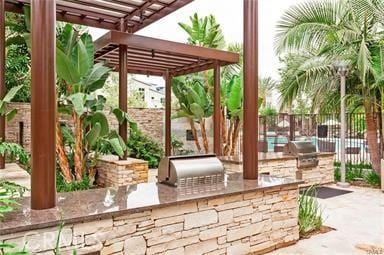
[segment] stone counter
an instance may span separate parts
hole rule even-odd
[[[102,254],[246,254],[254,252],[263,253],[295,242],[299,239],[298,220],[298,184],[301,182],[268,176],[260,176],[259,180],[243,180],[241,174],[229,174],[224,184],[209,186],[201,186],[191,189],[179,189],[156,183],[148,183],[116,188],[112,188],[62,194],[58,195],[58,208],[42,211],[30,211],[28,200],[21,200],[22,207],[18,212],[12,213],[0,224],[0,240],[9,243],[14,243],[23,246],[27,242],[27,249],[33,253],[52,254],[57,233],[57,226],[62,218],[65,224],[60,241],[61,254],[70,254],[75,248],[78,254],[85,254],[98,251]]]
[[[301,185],[302,187],[306,186],[328,184],[334,182],[334,168],[333,164],[334,160],[334,153],[319,153],[318,157],[319,161],[319,165],[314,167],[297,168],[297,160],[295,156],[285,155],[282,153],[269,152],[267,153],[259,153],[258,160],[259,167],[258,169],[259,173],[267,174],[273,176],[302,180],[305,182]],[[220,158],[227,170],[237,172],[242,172],[242,158],[222,157]]]

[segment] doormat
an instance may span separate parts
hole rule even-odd
[[[316,187],[316,192],[308,192],[308,195],[312,196],[316,196],[318,198],[322,199],[326,199],[342,195],[350,193],[354,192],[353,191],[337,189],[328,187]],[[301,190],[301,192],[299,193],[303,194],[305,190]]]

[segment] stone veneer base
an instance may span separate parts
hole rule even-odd
[[[303,184],[298,185],[301,187],[306,187],[314,185],[322,185],[332,183],[334,183],[334,153],[323,153],[318,156],[319,162],[318,166],[314,167],[301,168],[297,168],[297,159],[291,156],[283,156],[282,153],[265,153],[263,158],[259,156],[258,169],[259,174],[266,174],[279,177],[303,180]],[[224,159],[223,162],[228,169],[232,171],[242,171],[241,161],[233,161]]]
[[[204,198],[189,202],[157,208],[141,210],[116,216],[112,215],[101,220],[92,220],[79,223],[67,224],[62,231],[59,246],[62,255],[71,254],[73,250],[77,250],[77,254],[88,254],[94,252],[99,252],[104,255],[113,254],[194,254],[260,254],[295,243],[299,238],[298,215],[298,185],[294,184],[214,198]],[[21,232],[0,236],[0,240],[16,244],[20,247],[25,246],[33,254],[53,254],[57,232],[57,228],[50,227],[26,232]]]
[[[148,163],[147,161],[131,158],[126,159],[128,160],[121,160],[116,156],[111,155],[107,156],[102,156],[98,162],[97,166],[96,166],[98,174],[97,177],[97,184],[102,187],[116,187],[120,186],[129,185],[148,182]]]

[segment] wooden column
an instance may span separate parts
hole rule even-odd
[[[32,164],[31,187],[31,208],[38,210],[52,208],[56,206],[56,166],[55,143],[56,115],[56,97],[55,88],[56,76],[55,72],[56,36],[55,32],[56,18],[56,0],[47,1],[31,0],[31,12],[32,28],[31,34],[32,48],[32,59],[31,76],[32,80],[31,89],[31,139]]]
[[[119,109],[123,111],[123,112],[127,112],[127,92],[128,94],[127,87],[128,78],[127,69],[127,46],[125,45],[119,45]],[[127,132],[128,132],[127,127],[127,122],[125,119],[123,122],[119,124],[119,134],[122,138],[126,145],[128,137]],[[122,20],[120,24],[120,31],[124,32],[125,30],[124,20],[122,18]],[[127,159],[127,152],[124,152],[124,155],[120,159],[124,160]]]
[[[171,137],[171,83],[172,77],[168,71],[167,70],[164,76],[165,80],[165,156],[169,156],[172,154]]]
[[[290,141],[294,141],[295,139],[295,115],[291,114],[287,115],[289,116],[289,137]]]
[[[243,155],[243,169],[244,179],[258,179],[258,0],[244,0],[244,112],[243,117],[244,121],[243,126],[243,146],[244,150]]]
[[[217,156],[221,156],[222,152],[221,137],[221,108],[220,87],[220,65],[217,61],[215,64],[214,71],[214,111],[213,115],[214,135],[214,152]]]
[[[0,0],[0,98],[3,99],[5,95],[6,91],[5,82],[5,0]],[[0,140],[3,141],[5,140],[5,118],[4,116],[0,116]],[[5,167],[5,157],[4,157],[0,155],[0,169],[4,169]]]

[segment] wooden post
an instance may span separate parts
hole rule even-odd
[[[127,112],[127,92],[128,94],[127,87],[127,81],[128,77],[127,70],[127,46],[125,45],[119,45],[119,109],[124,112]],[[119,123],[119,134],[125,143],[126,145],[128,139],[127,120],[124,120],[123,123]],[[120,26],[120,30],[124,32],[125,30],[124,19],[122,19]],[[127,152],[125,151],[123,156],[119,159],[123,160],[127,160]]]
[[[56,75],[55,69],[56,49],[56,0],[47,1],[31,0],[31,16],[32,24],[31,39],[32,43],[31,92],[31,139],[32,164],[31,187],[31,208],[39,210],[52,208],[56,206],[56,158],[55,147],[56,113],[56,95],[55,91]]]
[[[287,115],[289,116],[289,137],[290,141],[294,141],[295,139],[295,125],[296,127],[295,122],[296,124],[295,120],[295,116],[296,115],[292,114]]]
[[[166,71],[165,75],[165,156],[169,156],[172,155],[171,126],[171,83],[172,77],[169,72],[170,71]]]
[[[244,179],[258,179],[258,0],[244,0],[244,105],[244,110],[243,117],[244,121],[243,126],[243,145],[244,149],[243,156],[243,171]]]
[[[213,115],[214,135],[214,152],[217,156],[221,156],[222,155],[221,134],[221,108],[220,87],[220,64],[216,61],[214,69],[214,111]]]
[[[5,82],[5,28],[5,0],[0,0],[0,98],[3,99],[5,95],[6,91]],[[1,141],[5,141],[5,118],[4,116],[0,116],[0,139]],[[1,155],[0,156],[0,169],[5,169],[5,159],[6,158]]]

